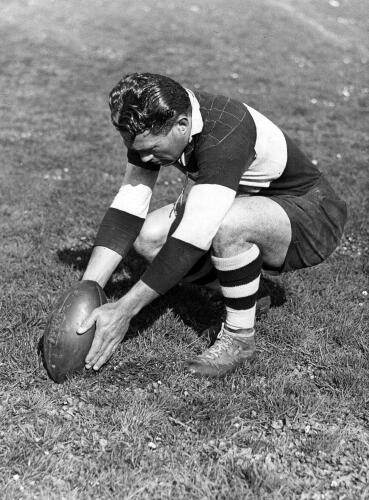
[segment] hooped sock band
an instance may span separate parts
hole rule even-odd
[[[226,320],[226,326],[235,330],[240,329],[253,328],[255,320],[256,299],[259,288],[262,260],[258,247],[254,243],[248,250],[238,255],[226,258],[222,258],[213,256],[212,261],[216,269],[225,303],[227,315]]]

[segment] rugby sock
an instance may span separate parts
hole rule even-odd
[[[259,249],[254,243],[250,248],[241,254],[232,257],[222,258],[212,256],[212,261],[216,269],[222,292],[226,309],[226,315],[225,328],[229,331],[234,332],[247,329],[252,335],[255,322],[256,300],[259,287],[262,261]]]

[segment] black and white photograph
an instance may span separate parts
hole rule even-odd
[[[0,401],[0,497],[4,500],[363,500],[369,498],[369,8],[368,0],[0,0]]]

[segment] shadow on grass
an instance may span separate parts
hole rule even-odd
[[[124,340],[125,341],[137,335],[139,331],[146,330],[169,309],[180,318],[183,323],[193,329],[200,336],[208,328],[219,324],[224,320],[225,312],[222,296],[217,292],[213,292],[194,285],[175,286],[171,292],[159,298],[153,303],[146,307],[132,320],[129,331]],[[146,262],[133,250],[127,257],[123,265],[119,266],[112,278],[104,288],[108,299],[115,300],[127,293],[140,277],[146,268]],[[76,248],[58,250],[57,255],[59,260],[65,264],[83,272],[86,267],[90,257],[91,249]],[[259,296],[264,297],[270,296],[270,305],[276,307],[285,302],[284,290],[274,281],[262,278]],[[37,349],[39,359],[50,376],[44,356],[43,336],[39,340]],[[215,341],[216,328],[212,335],[209,331],[209,342]]]
[[[146,307],[133,319],[128,337],[135,335],[138,331],[149,327],[169,308],[173,310],[174,314],[178,315],[185,324],[193,329],[199,334],[210,326],[221,322],[224,317],[224,307],[222,299],[219,293],[209,291],[197,286],[187,285],[174,287],[170,293],[158,299],[152,304]],[[147,265],[145,260],[133,250],[125,257],[124,264],[119,266],[105,288],[105,292],[110,299],[117,299],[125,294],[137,281],[143,273]],[[86,269],[91,253],[91,248],[66,248],[56,252],[60,261],[82,272]],[[280,307],[286,300],[284,289],[275,281],[263,276],[259,293],[261,297],[270,296],[271,307]]]
[[[133,319],[128,337],[140,330],[148,328],[169,308],[182,319],[184,323],[199,332],[214,322],[220,321],[224,310],[220,296],[212,297],[213,294],[195,286],[176,286],[167,294],[146,307]],[[132,250],[125,259],[124,263],[118,267],[113,276],[104,289],[108,299],[116,300],[126,294],[142,275],[147,265],[145,260]],[[82,272],[84,271],[90,258],[91,249],[63,249],[56,252],[60,261]]]

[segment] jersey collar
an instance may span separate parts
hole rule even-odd
[[[186,90],[187,92],[191,103],[192,113],[192,118],[191,137],[190,142],[192,141],[192,137],[195,135],[200,133],[203,129],[203,121],[202,116],[200,110],[200,105],[195,95],[191,90],[187,89]]]
[[[186,166],[189,158],[193,150],[193,136],[202,132],[203,128],[203,121],[202,116],[200,110],[200,106],[199,102],[194,94],[190,89],[186,89],[190,100],[192,111],[191,127],[191,131],[189,143],[185,150],[182,154],[180,159],[180,163],[184,166]]]

